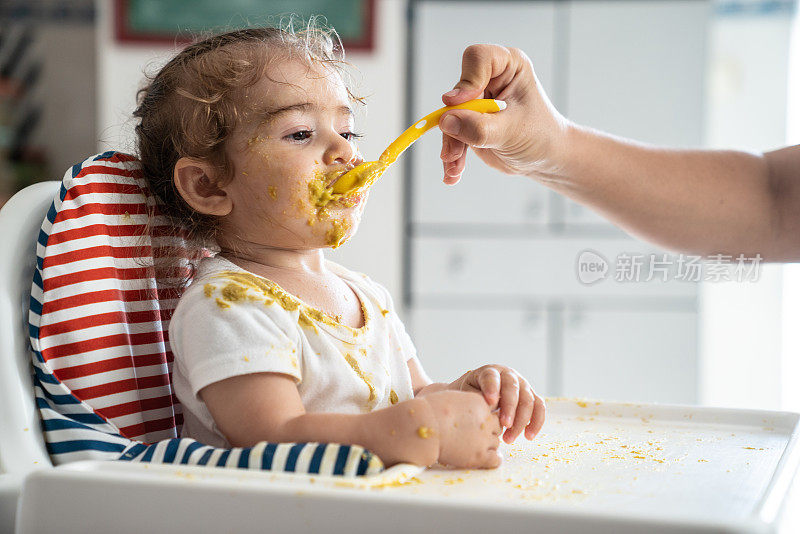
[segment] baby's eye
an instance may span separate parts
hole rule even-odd
[[[294,141],[303,141],[309,139],[312,135],[313,132],[310,130],[302,130],[293,133],[286,136],[287,139]]]
[[[351,142],[363,137],[363,135],[352,132],[344,132],[340,134],[343,138]]]

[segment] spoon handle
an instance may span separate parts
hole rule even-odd
[[[474,99],[458,105],[443,107],[429,114],[422,118],[403,132],[396,140],[392,142],[380,156],[379,161],[387,165],[392,163],[415,141],[422,135],[430,129],[438,125],[440,117],[447,111],[455,109],[465,109],[485,113],[493,113],[502,110],[506,108],[506,102],[492,99]]]

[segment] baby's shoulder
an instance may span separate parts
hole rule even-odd
[[[175,314],[180,315],[189,312],[196,314],[200,313],[230,316],[241,314],[256,314],[266,316],[282,326],[287,327],[297,322],[292,312],[296,312],[299,304],[274,283],[243,270],[226,261],[215,261],[215,258],[207,258],[202,261],[192,282],[186,289],[180,299]]]

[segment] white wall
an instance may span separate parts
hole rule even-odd
[[[364,116],[357,118],[356,130],[366,135],[361,144],[361,150],[366,159],[376,159],[382,150],[404,129],[405,39],[406,0],[377,0],[376,5],[376,45],[372,53],[348,53],[348,59],[358,70],[359,93],[367,96],[368,107]],[[98,150],[115,149],[134,151],[132,111],[135,107],[135,92],[143,82],[145,69],[149,73],[164,64],[177,49],[170,47],[157,47],[116,43],[113,34],[113,12],[110,1],[97,0],[98,18]],[[373,188],[359,232],[351,241],[331,253],[329,257],[352,269],[362,271],[386,286],[400,305],[401,276],[402,160],[390,169]]]

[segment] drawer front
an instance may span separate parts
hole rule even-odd
[[[693,311],[657,311],[650,309],[638,311],[569,307],[565,310],[562,346],[562,390],[565,395],[612,400],[677,403],[696,403],[698,398],[697,313]]]
[[[548,238],[512,239],[419,237],[412,239],[411,300],[432,297],[463,296],[500,298],[521,297],[578,299],[604,297],[672,297],[694,299],[697,291],[697,283],[676,280],[677,258],[667,256],[667,262],[661,262],[663,254],[645,244],[627,239]],[[580,280],[590,281],[594,275],[591,271],[602,268],[606,264],[606,276],[589,285]],[[648,255],[654,253],[658,264],[652,272],[656,274],[650,281],[646,281],[650,268]],[[634,258],[641,257],[639,281],[634,281]],[[657,269],[666,269],[663,274]],[[601,257],[596,259],[594,253]]]
[[[452,381],[468,370],[492,363],[502,364],[514,368],[532,384],[538,393],[547,394],[547,318],[543,307],[531,306],[512,309],[446,308],[433,309],[415,308],[410,311],[410,326],[412,338],[416,344],[422,366],[434,381]]]

